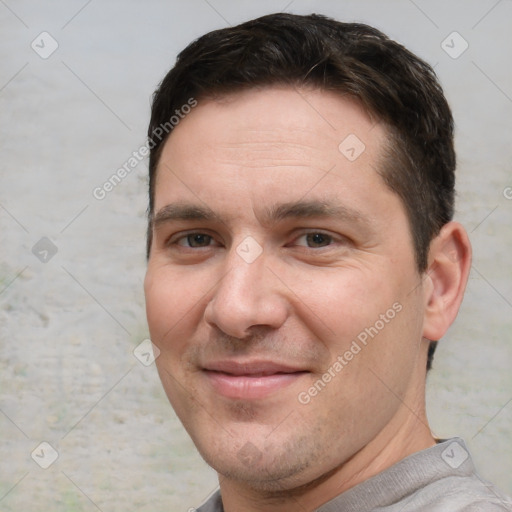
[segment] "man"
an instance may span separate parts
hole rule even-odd
[[[462,439],[435,440],[425,414],[425,378],[436,344],[454,320],[461,302],[470,267],[471,248],[463,226],[453,221],[454,179],[453,120],[432,68],[370,26],[340,23],[324,17],[275,14],[203,36],[184,50],[155,93],[149,132],[151,142],[148,265],[145,287],[151,341],[161,350],[156,364],[168,398],[203,457],[219,473],[220,491],[198,510],[207,511],[492,511],[512,510],[511,502],[477,476]]]

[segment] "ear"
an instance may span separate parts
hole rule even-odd
[[[426,273],[424,290],[425,296],[425,308],[423,332],[423,337],[429,340],[439,340],[446,332],[455,319],[462,301],[471,266],[471,245],[467,234],[462,225],[456,222],[450,222],[443,226],[438,236],[430,243],[428,266]]]

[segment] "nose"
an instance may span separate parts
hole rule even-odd
[[[269,327],[276,329],[283,325],[288,315],[289,310],[282,284],[267,266],[268,261],[264,251],[255,261],[249,262],[245,261],[234,249],[228,258],[228,271],[217,285],[212,297],[205,310],[205,319],[207,323],[219,329],[228,335],[239,339],[243,339],[249,336],[254,327]]]

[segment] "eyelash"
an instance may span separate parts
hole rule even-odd
[[[201,236],[208,237],[211,241],[215,241],[215,237],[211,234],[205,231],[191,231],[189,232],[184,232],[173,235],[165,242],[165,245],[169,247],[174,246],[178,246],[182,247],[186,249],[203,249],[211,247],[210,243],[208,246],[201,247],[193,247],[189,245],[181,244],[180,241],[185,241],[191,237],[200,235]]]
[[[306,238],[306,240],[308,236],[312,236],[319,235],[321,236],[329,239],[329,242],[327,246],[313,247],[308,246],[310,245],[306,245],[307,248],[314,248],[318,249],[326,247],[331,245],[335,242],[334,237],[334,236],[328,233],[326,233],[322,231],[310,231],[302,234],[294,239],[294,242],[298,242],[297,241],[302,238]],[[300,247],[304,247],[302,244]]]
[[[296,246],[305,248],[306,249],[323,249],[332,245],[337,242],[341,242],[335,238],[345,238],[341,236],[336,237],[336,236],[321,230],[309,230],[303,232],[294,238],[291,244],[285,245],[288,247],[292,244]],[[172,236],[166,243],[167,246],[179,246],[189,250],[206,249],[216,245],[211,245],[211,243],[205,246],[194,247],[190,245],[190,237],[197,236],[209,237],[209,242],[215,241],[215,237],[207,232],[203,231],[192,231],[186,233],[178,234],[178,236]],[[314,235],[319,235],[328,238],[329,242],[327,245],[323,245],[319,247],[312,247],[305,244],[301,245],[295,243],[302,238]],[[181,244],[180,241],[187,241],[187,244]]]

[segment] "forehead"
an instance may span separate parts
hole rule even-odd
[[[377,189],[387,188],[377,172],[386,135],[383,126],[373,121],[354,100],[336,93],[317,90],[272,87],[232,94],[219,98],[202,100],[174,129],[164,146],[157,170],[155,204],[155,210],[175,200],[208,198],[216,201],[224,193],[229,196],[244,195],[254,204],[266,205],[289,201],[307,195],[309,199],[337,191],[346,196],[351,188],[353,193],[362,192],[367,201]],[[212,197],[212,190],[216,190],[219,197]]]
[[[199,100],[198,106],[175,127],[165,146],[175,150],[179,148],[188,149],[200,145],[208,147],[212,144],[232,145],[273,141],[275,144],[267,148],[274,155],[279,155],[280,144],[286,143],[300,145],[318,150],[337,149],[339,144],[351,133],[366,141],[367,149],[372,152],[372,143],[383,136],[383,127],[371,120],[356,100],[342,94],[315,89],[303,89],[287,87],[267,87],[260,89],[252,89],[219,97]],[[194,138],[190,138],[190,132],[194,132]]]

